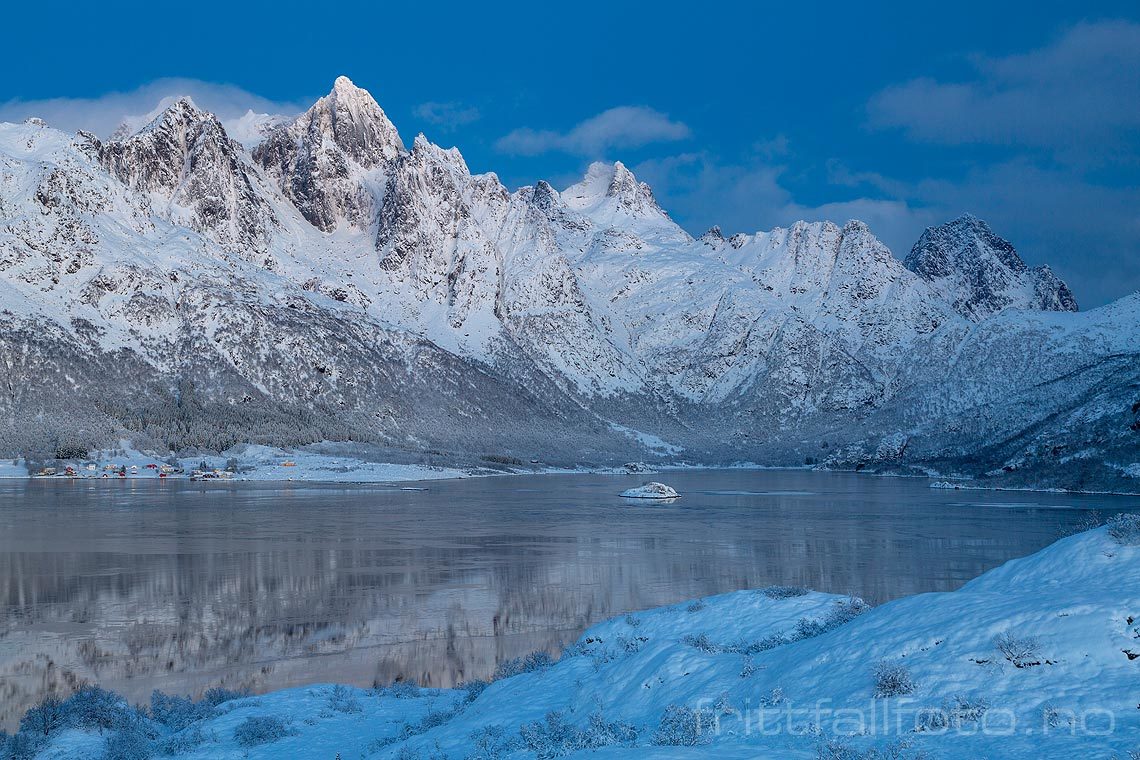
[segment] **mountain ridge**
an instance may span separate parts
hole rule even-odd
[[[862,223],[800,222],[770,231],[724,237],[719,229],[695,240],[669,218],[646,186],[621,163],[592,165],[583,180],[560,192],[545,182],[511,191],[493,174],[472,175],[458,150],[440,148],[418,135],[409,150],[372,96],[342,77],[307,113],[270,127],[252,151],[229,137],[217,119],[180,99],[136,134],[103,143],[88,135],[70,137],[38,124],[0,125],[0,276],[13,286],[1,300],[0,370],[12,389],[1,406],[0,448],[14,455],[68,437],[94,445],[133,436],[153,448],[210,448],[229,441],[294,445],[347,438],[402,451],[508,452],[510,458],[579,463],[661,458],[623,430],[657,437],[694,462],[750,461],[919,471],[950,470],[1003,482],[1073,483],[1051,451],[1086,451],[1075,478],[1124,488],[1137,443],[1132,405],[1140,396],[1130,357],[1140,356],[1140,312],[1134,298],[1080,314],[1068,288],[1047,269],[1028,269],[1009,244],[971,216],[929,230],[902,262]],[[90,372],[62,398],[54,389],[71,365],[83,365],[98,354],[125,357],[137,380],[109,390]],[[276,422],[292,415],[323,420],[292,436]],[[46,413],[39,442],[22,423],[33,408]],[[1077,367],[1086,373],[1070,394],[1054,385]],[[184,399],[182,423],[154,409]],[[29,350],[58,360],[26,364]]]

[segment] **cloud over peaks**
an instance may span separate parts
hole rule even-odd
[[[310,104],[303,102],[275,101],[256,95],[236,86],[185,78],[162,78],[128,91],[107,93],[96,97],[82,98],[63,97],[33,100],[14,99],[0,104],[0,121],[18,122],[33,116],[42,118],[52,127],[72,132],[83,129],[105,138],[109,136],[123,123],[136,128],[144,125],[152,115],[182,96],[190,96],[198,106],[215,114],[225,123],[234,122],[248,112],[290,115],[303,111]]]
[[[692,136],[689,127],[652,108],[641,106],[619,106],[602,112],[579,123],[568,131],[536,130],[525,127],[514,130],[497,141],[496,146],[501,152],[515,155],[532,156],[554,151],[594,158],[603,157],[608,150],[635,148],[655,143],[683,140]]]
[[[974,75],[965,81],[949,82],[923,77],[887,87],[875,95],[868,104],[869,124],[877,128],[900,128],[912,140],[945,144],[987,144],[1044,148],[1061,153],[1094,153],[1136,138],[1140,130],[1140,24],[1124,21],[1077,24],[1048,46],[1025,53],[1001,57],[971,56]]]

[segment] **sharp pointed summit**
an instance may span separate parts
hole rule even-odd
[[[373,170],[382,170],[406,151],[395,127],[369,93],[342,76],[337,78],[330,93],[320,99],[307,111],[296,119],[273,130],[253,152],[253,159],[262,166],[309,222],[322,231],[331,232],[343,220],[357,227],[368,227],[375,204],[362,175]]]
[[[567,206],[605,227],[623,226],[632,223],[637,227],[638,234],[653,234],[686,241],[691,240],[690,236],[674,223],[658,204],[649,185],[639,180],[620,160],[612,163],[598,161],[591,164],[581,181],[565,189],[561,195]]]

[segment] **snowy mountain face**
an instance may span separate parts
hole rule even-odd
[[[1078,311],[1077,303],[1067,285],[1056,276],[1048,266],[1028,268],[1010,243],[994,234],[985,223],[969,214],[940,226],[928,228],[905,259],[905,266],[927,281],[964,316],[977,322],[1006,309],[1053,311]]]
[[[182,98],[133,136],[103,144],[93,137],[87,138],[103,167],[128,188],[150,198],[152,206],[170,221],[210,236],[224,246],[252,257],[267,252],[270,240],[270,230],[279,223],[251,176],[252,169],[240,145],[228,137],[219,120],[211,114],[200,111],[188,98]]]
[[[332,91],[295,120],[271,131],[265,141],[254,149],[253,156],[307,221],[322,232],[332,232],[341,221],[367,229],[375,212],[370,178],[405,151],[398,132],[372,97],[343,77],[336,80]]]
[[[1080,315],[1068,289],[1046,269],[1029,270],[1008,244],[970,217],[928,230],[903,264],[861,223],[799,222],[786,229],[725,237],[718,229],[694,240],[658,206],[650,189],[621,164],[592,164],[582,181],[560,192],[545,182],[510,192],[493,174],[472,175],[459,152],[417,137],[409,150],[371,95],[340,77],[329,94],[296,119],[246,118],[240,143],[211,115],[180,99],[138,132],[103,143],[89,135],[68,136],[38,123],[0,126],[0,310],[5,452],[37,451],[73,439],[92,446],[127,437],[152,448],[220,448],[242,441],[287,445],[337,439],[454,458],[486,453],[569,464],[680,456],[693,461],[827,462],[838,466],[937,467],[1013,479],[1041,471],[1060,478],[1059,459],[1080,454],[1085,479],[1116,477],[1136,458],[1140,308],[1135,297]]]

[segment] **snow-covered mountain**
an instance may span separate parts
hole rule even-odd
[[[0,370],[7,392],[0,397],[3,454],[49,452],[65,440],[92,446],[127,437],[151,449],[222,448],[243,441],[295,445],[322,440],[359,440],[401,456],[504,457],[570,464],[668,457],[711,463],[737,460],[997,472],[1007,481],[1045,472],[1052,482],[1130,483],[1123,474],[1140,455],[1136,402],[1140,401],[1140,296],[1080,314],[1068,288],[1045,268],[1029,270],[1008,244],[970,216],[927,231],[903,264],[861,223],[799,222],[786,229],[725,237],[718,229],[693,240],[657,203],[650,189],[621,164],[592,164],[583,179],[560,192],[545,182],[511,191],[492,174],[472,175],[460,153],[417,137],[409,150],[374,98],[343,77],[310,110],[292,120],[249,116],[239,144],[213,115],[179,99],[141,130],[104,143],[87,134],[68,136],[37,122],[0,125]]]
[[[977,321],[1007,309],[1055,311],[1078,311],[1076,300],[1066,284],[1057,277],[1047,265],[1029,269],[1011,244],[993,233],[985,222],[968,214],[949,222],[926,230],[905,260],[906,267],[932,284],[943,298],[953,303],[955,309],[968,318]]]

